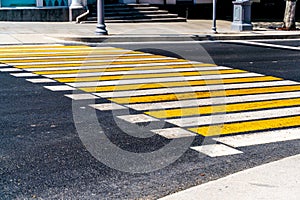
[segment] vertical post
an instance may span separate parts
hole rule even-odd
[[[217,0],[213,0],[213,15],[212,19],[213,17],[212,22],[213,20],[212,27],[212,31],[213,33],[217,33],[216,20],[216,6]]]
[[[104,17],[104,0],[97,0],[97,27],[95,33],[95,34],[100,35],[107,35],[108,33],[106,29],[106,27]]]
[[[39,7],[43,7],[43,0],[36,0],[36,7],[41,8]],[[2,0],[0,0],[0,1],[1,1]],[[0,5],[0,7],[1,7],[1,6]]]
[[[249,31],[253,29],[251,21],[251,8],[252,0],[237,0],[232,2],[234,6],[233,11],[233,20],[231,28],[232,30],[241,31]]]

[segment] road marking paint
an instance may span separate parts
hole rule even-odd
[[[175,81],[173,82],[155,83],[138,84],[122,85],[109,86],[97,87],[91,87],[79,88],[82,90],[86,92],[114,92],[128,90],[139,90],[146,89],[165,88],[182,86],[193,86],[208,85],[221,84],[240,83],[244,83],[270,81],[272,81],[283,80],[280,78],[269,76],[263,76],[261,77],[257,77],[251,78],[253,77],[247,78],[249,77],[243,78],[231,78],[220,80],[217,79],[213,80],[206,80],[184,81]]]
[[[0,58],[0,61],[5,62],[3,61],[7,61],[7,59],[10,59],[10,61],[15,61],[22,60],[28,62],[31,60],[37,60],[41,59],[46,60],[50,60],[55,59],[53,60],[62,59],[62,60],[69,59],[81,59],[100,58],[104,58],[104,59],[108,57],[117,58],[128,58],[144,56],[150,57],[155,55],[147,53],[142,53],[140,54],[118,54],[110,55],[104,54],[106,55],[98,54],[88,55],[90,54],[82,55],[76,55],[62,56],[58,54],[58,56],[43,56],[43,54],[41,54],[41,56],[34,57],[32,56],[21,57],[5,58]],[[1,64],[0,66],[1,68]]]
[[[104,111],[115,110],[125,109],[127,108],[118,104],[112,103],[103,103],[99,104],[94,104],[88,105],[98,110]]]
[[[256,77],[263,76],[263,75],[255,73],[239,73],[235,74],[224,74],[216,75],[196,76],[190,76],[184,77],[180,76],[176,77],[158,78],[144,79],[131,79],[112,81],[110,81],[84,82],[69,83],[67,84],[76,87],[90,87],[118,85],[133,84],[152,83],[156,83],[180,81],[202,80],[219,80],[229,78],[233,78],[252,77]]]
[[[153,132],[159,135],[168,139],[173,139],[186,137],[197,136],[196,134],[181,128],[175,127],[171,128],[167,128],[163,129],[150,130]]]
[[[171,93],[177,93],[203,91],[212,90],[233,89],[251,88],[258,87],[267,87],[271,86],[288,85],[294,85],[299,84],[299,83],[292,81],[275,81],[274,82],[270,82],[248,83],[232,84],[212,85],[201,86],[179,87],[167,88],[159,89],[137,90],[122,91],[118,91],[105,93],[93,93],[96,95],[105,98],[120,97],[124,97],[128,96],[129,93],[132,98],[132,96],[153,95]]]
[[[287,117],[271,119],[267,119],[252,121],[234,123],[219,125],[214,125],[206,126],[195,128],[191,128],[187,129],[189,130],[204,136],[210,136],[225,135],[230,134],[247,132],[256,131],[264,131],[269,129],[284,128],[292,127],[296,126],[300,126],[300,116],[296,116],[292,117]],[[295,114],[300,115],[299,110],[298,113],[295,112],[291,114]]]
[[[119,118],[128,122],[133,123],[139,123],[146,122],[159,121],[158,119],[151,117],[147,115],[141,114],[137,114],[135,115],[128,115],[116,116]]]
[[[45,65],[47,66],[52,65],[50,66],[55,65],[61,66],[65,64],[78,64],[85,65],[91,63],[95,64],[96,63],[100,63],[100,64],[104,63],[108,63],[113,64],[117,62],[134,62],[139,61],[143,62],[150,61],[155,61],[155,62],[163,60],[170,60],[174,61],[179,59],[167,57],[163,57],[161,58],[132,58],[122,59],[118,58],[112,59],[105,59],[107,60],[101,59],[93,59],[87,60],[89,59],[83,59],[76,61],[67,61],[63,59],[60,60],[62,61],[50,62],[49,60],[45,60],[44,62],[20,62],[12,61],[14,62],[10,62],[4,61],[19,68],[21,68],[22,66],[26,66]]]
[[[240,96],[233,96],[224,98],[224,97],[209,98],[203,99],[196,99],[188,100],[176,101],[166,102],[152,103],[132,104],[126,105],[129,107],[136,110],[154,110],[163,109],[180,108],[196,106],[203,106],[210,105],[223,104],[223,105],[231,103],[248,102],[258,101],[282,99],[295,98],[300,97],[300,92],[286,92],[284,93],[263,94],[259,94]]]
[[[23,70],[16,68],[0,68],[0,72],[14,72],[23,71]]]
[[[28,52],[26,53],[18,52],[18,54],[14,53],[16,52],[6,53],[2,53],[0,56],[0,58],[5,58],[5,59],[9,58],[24,57],[46,57],[55,55],[62,56],[87,56],[91,54],[94,55],[109,56],[107,57],[116,56],[122,54],[123,56],[128,55],[139,55],[144,53],[138,52],[111,52],[103,51],[105,52],[95,51],[71,51],[73,52],[67,51],[63,51],[61,52],[31,52],[33,53]]]
[[[11,65],[4,64],[0,64],[0,67],[9,67]]]
[[[193,147],[190,148],[196,151],[206,155],[210,157],[216,157],[232,155],[238,154],[242,154],[243,152],[233,148],[227,146],[222,144],[211,144],[209,145],[205,145]]]
[[[109,61],[106,62],[96,61],[85,63],[69,63],[55,64],[51,64],[31,65],[16,65],[17,68],[24,69],[31,68],[35,68],[39,69],[40,68],[44,68],[49,69],[47,68],[59,69],[59,67],[80,67],[85,66],[83,67],[90,66],[95,66],[95,65],[104,67],[106,66],[110,66],[112,67],[116,65],[118,66],[123,65],[132,65],[130,66],[137,64],[151,64],[153,65],[157,63],[172,63],[176,62],[180,63],[187,63],[187,61],[178,59],[174,60],[167,59],[159,60],[156,59],[155,61],[151,60],[147,60],[131,61],[113,61],[109,62]]]
[[[57,85],[55,86],[44,86],[45,88],[50,90],[53,91],[72,91],[77,89],[69,86],[63,85]]]
[[[32,83],[48,83],[57,82],[51,79],[45,78],[35,78],[33,79],[25,79],[28,81]]]
[[[210,91],[200,92],[186,93],[172,94],[168,94],[149,96],[127,97],[114,98],[110,98],[109,100],[120,104],[143,103],[152,102],[169,101],[180,100],[189,99],[202,98],[226,96],[234,96],[250,94],[271,93],[293,91],[300,90],[300,85],[295,85],[291,86],[279,86],[263,88],[251,88],[235,90],[222,90]]]
[[[295,50],[300,50],[300,48],[298,47],[289,46],[283,45],[278,45],[274,44],[264,43],[249,41],[233,40],[234,41],[230,41],[232,44],[232,42],[243,44],[245,44],[257,46],[267,47],[276,48],[282,49]],[[224,42],[229,42],[229,41],[223,41]]]
[[[145,59],[166,59],[164,58],[171,59],[177,59],[175,58],[168,57],[157,55],[150,55],[152,54],[147,55],[133,54],[129,56],[124,56],[119,54],[119,56],[112,55],[111,57],[98,55],[82,56],[68,56],[60,57],[62,56],[52,57],[35,57],[37,58],[29,57],[23,59],[21,58],[16,58],[12,59],[10,58],[4,59],[0,59],[3,62],[13,64],[11,63],[15,63],[17,64],[15,65],[28,63],[35,64],[39,63],[44,64],[45,62],[49,63],[54,64],[55,62],[62,61],[62,63],[69,61],[74,61],[78,62],[80,61],[82,62],[87,61],[98,60],[102,61],[107,60],[120,60]]]
[[[99,81],[116,80],[133,79],[150,78],[171,77],[175,77],[182,76],[187,77],[185,76],[205,75],[225,74],[240,73],[245,73],[245,71],[243,70],[237,70],[229,69],[231,70],[226,70],[206,71],[184,72],[157,73],[153,74],[131,74],[127,75],[127,74],[122,75],[102,76],[85,77],[67,78],[56,78],[57,81],[66,83],[75,82],[84,82]]]
[[[108,69],[113,68],[136,67],[145,67],[158,66],[177,65],[185,65],[202,64],[198,62],[191,62],[187,61],[185,62],[178,62],[160,63],[155,62],[151,63],[133,64],[126,64],[110,65],[110,63],[106,65],[105,64],[101,65],[94,65],[96,66],[90,65],[83,65],[71,67],[72,66],[66,67],[51,67],[33,68],[26,68],[27,71],[40,71],[38,72],[44,71],[48,71],[67,70],[76,70],[95,69]]]
[[[247,112],[231,113],[215,114],[207,116],[203,116],[191,117],[182,118],[166,120],[169,123],[182,127],[201,126],[208,125],[215,126],[210,124],[219,124],[237,122],[243,123],[241,121],[259,120],[263,119],[272,118],[277,118],[282,117],[299,115],[300,113],[300,107],[291,107],[293,108],[289,108],[271,109],[267,110],[251,111]],[[204,130],[206,128],[203,128],[199,127]]]
[[[132,66],[130,67],[126,67],[114,68],[116,67],[110,68],[111,67],[106,68],[86,69],[63,70],[59,70],[41,71],[35,71],[35,73],[42,75],[57,75],[62,74],[60,75],[69,74],[80,74],[84,73],[103,72],[110,72],[127,71],[137,71],[154,70],[159,69],[157,70],[163,69],[167,69],[184,68],[186,69],[200,67],[209,69],[213,69],[213,67],[217,67],[215,65],[211,64],[205,64],[201,63],[190,65],[192,64],[184,64],[180,63],[176,65],[159,65],[140,67],[136,67]],[[204,70],[206,69],[202,69],[200,70]]]
[[[203,115],[220,113],[225,112],[227,113],[241,111],[247,111],[264,109],[275,108],[285,107],[292,106],[299,106],[300,104],[300,98],[294,98],[296,99],[273,100],[256,102],[244,103],[231,104],[227,104],[212,106],[194,107],[188,108],[183,108],[167,110],[161,110],[146,112],[144,113],[157,118],[167,118],[182,117],[196,115]]]
[[[227,136],[215,138],[212,139],[214,140],[233,147],[241,147],[257,145],[266,144],[271,143],[288,141],[293,140],[299,140],[300,138],[300,128],[294,128],[290,129],[287,129],[270,131],[255,133],[244,134],[240,135]]]
[[[202,67],[182,68],[170,68],[164,69],[164,68],[153,70],[154,69],[143,70],[137,69],[139,70],[122,71],[122,70],[111,72],[105,72],[107,71],[101,72],[96,72],[84,73],[80,72],[72,74],[56,74],[46,75],[47,77],[52,78],[70,78],[84,77],[103,76],[122,75],[127,76],[125,75],[134,74],[149,74],[177,72],[187,72],[198,71],[201,73],[200,71],[205,71],[222,70],[231,69],[227,67],[216,66],[218,67]]]
[[[85,100],[96,99],[99,97],[89,94],[66,94],[68,95],[63,95],[74,100]]]
[[[10,73],[10,75],[17,77],[27,77],[40,76],[38,74],[28,73]]]

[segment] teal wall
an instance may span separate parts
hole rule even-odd
[[[36,0],[1,0],[1,6],[4,7],[10,7],[25,6],[36,6]]]

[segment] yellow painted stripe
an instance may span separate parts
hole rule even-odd
[[[156,63],[181,62],[186,62],[186,60],[175,59],[173,60],[167,59],[165,60],[149,60],[131,61],[123,61],[101,62],[87,63],[71,64],[73,63],[61,64],[53,64],[35,65],[31,65],[17,66],[16,64],[16,67],[21,69],[34,68],[47,68],[54,67],[52,68],[59,67],[76,67],[93,66],[97,65],[99,66],[108,65],[106,66],[113,65],[124,65],[133,64],[137,64]]]
[[[281,86],[262,88],[237,89],[231,90],[220,90],[216,91],[198,92],[183,93],[175,94],[170,94],[147,96],[128,97],[114,98],[108,99],[110,100],[117,103],[122,104],[137,103],[141,103],[167,101],[171,101],[188,99],[207,98],[209,97],[228,96],[242,95],[255,94],[271,93],[280,92],[295,91],[300,90],[300,86],[299,85],[296,85],[292,86]]]
[[[147,74],[143,74],[127,75],[99,76],[94,77],[74,78],[60,78],[54,79],[57,81],[66,83],[73,82],[88,82],[95,81],[114,80],[132,79],[147,78],[154,78],[167,77],[186,76],[206,75],[217,74],[225,74],[238,73],[242,73],[246,71],[240,70],[217,70],[215,71],[206,71],[186,72],[167,73]]]
[[[22,63],[39,62],[56,62],[63,61],[61,62],[72,61],[82,61],[101,60],[110,60],[118,61],[118,59],[142,59],[147,58],[145,59],[152,58],[165,58],[164,56],[148,55],[144,55],[140,56],[124,56],[100,57],[91,57],[73,58],[67,58],[69,57],[61,58],[53,58],[35,59],[17,60],[1,60],[1,62],[10,63]]]
[[[234,123],[219,125],[213,125],[194,128],[189,128],[190,131],[197,133],[204,136],[211,136],[224,135],[238,133],[267,130],[270,129],[274,129],[292,127],[299,126],[300,124],[300,116],[296,116],[294,117],[287,117],[271,119],[261,120],[242,122]]]
[[[43,52],[35,53],[25,53],[17,52],[19,53],[14,52],[10,53],[2,53],[0,54],[0,58],[18,58],[22,56],[23,57],[41,57],[52,56],[50,57],[57,56],[79,56],[96,55],[112,55],[112,57],[115,55],[123,54],[124,55],[132,55],[145,54],[141,52],[128,52],[124,53],[120,52],[112,53],[114,52],[97,52],[93,51],[91,55],[91,51],[81,52],[83,51],[79,51],[69,52],[61,51],[59,52],[55,52],[55,54],[41,53]]]
[[[76,46],[78,47],[72,46],[49,46],[51,47],[47,47],[25,48],[0,48],[0,51],[4,53],[15,52],[15,51],[22,52],[45,52],[64,51],[87,51],[85,50],[92,51],[114,51],[125,50],[127,49],[117,48],[98,48],[86,46]],[[127,50],[130,51],[132,50]]]
[[[70,74],[81,73],[100,72],[104,72],[123,71],[142,70],[164,69],[181,68],[203,67],[212,67],[217,65],[211,64],[204,64],[198,63],[200,64],[192,64],[194,65],[188,64],[169,65],[161,66],[155,66],[136,67],[125,67],[115,68],[95,69],[90,69],[70,70],[62,70],[42,71],[37,71],[34,73],[41,75],[60,74]]]
[[[208,85],[221,84],[242,83],[259,82],[266,81],[270,81],[283,80],[280,78],[269,76],[262,76],[264,77],[237,78],[221,79],[213,80],[181,81],[170,82],[160,83],[154,83],[136,84],[124,85],[93,87],[87,87],[79,88],[82,90],[86,92],[102,92],[117,91],[132,90],[145,89],[166,88],[170,87],[187,86],[195,86]]]
[[[72,46],[56,45],[34,45],[36,46],[30,45],[25,45],[23,46],[0,46],[0,51],[4,51],[8,49],[17,50],[22,49],[20,50],[25,49],[40,49],[55,48],[59,48],[57,49],[64,48],[75,48],[73,49],[80,48],[91,48],[91,47],[84,45]]]
[[[151,116],[158,118],[168,118],[184,116],[199,115],[218,113],[222,112],[231,113],[229,112],[244,111],[257,110],[261,109],[276,108],[300,105],[300,98],[294,98],[294,99],[272,100],[271,100],[256,102],[240,103],[223,105],[211,106],[207,106],[188,108],[174,109],[166,110],[162,110],[146,112],[145,113]]]

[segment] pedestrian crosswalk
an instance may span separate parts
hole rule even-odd
[[[241,151],[233,148],[241,147],[235,143],[243,142],[247,145],[253,145],[250,141],[260,144],[272,142],[300,139],[300,134],[297,129],[300,125],[300,83],[275,77],[208,63],[204,63],[113,47],[68,46],[58,45],[34,45],[30,46],[10,46],[0,47],[0,72],[8,72],[15,77],[26,78],[29,82],[41,84],[47,89],[54,91],[70,91],[74,90],[81,91],[81,94],[65,94],[66,97],[76,100],[104,98],[110,102],[88,105],[100,111],[132,109],[140,114],[122,115],[116,117],[130,123],[136,123],[164,121],[174,126],[151,131],[161,136],[170,139],[200,135],[204,137],[210,137],[223,145],[217,147],[222,150],[228,150],[228,155],[241,153]],[[207,151],[207,148],[191,147],[193,149],[213,157],[227,154]],[[263,142],[255,141],[255,138],[262,138]],[[59,83],[59,85],[51,85],[51,83]],[[278,140],[272,139],[278,135]]]

